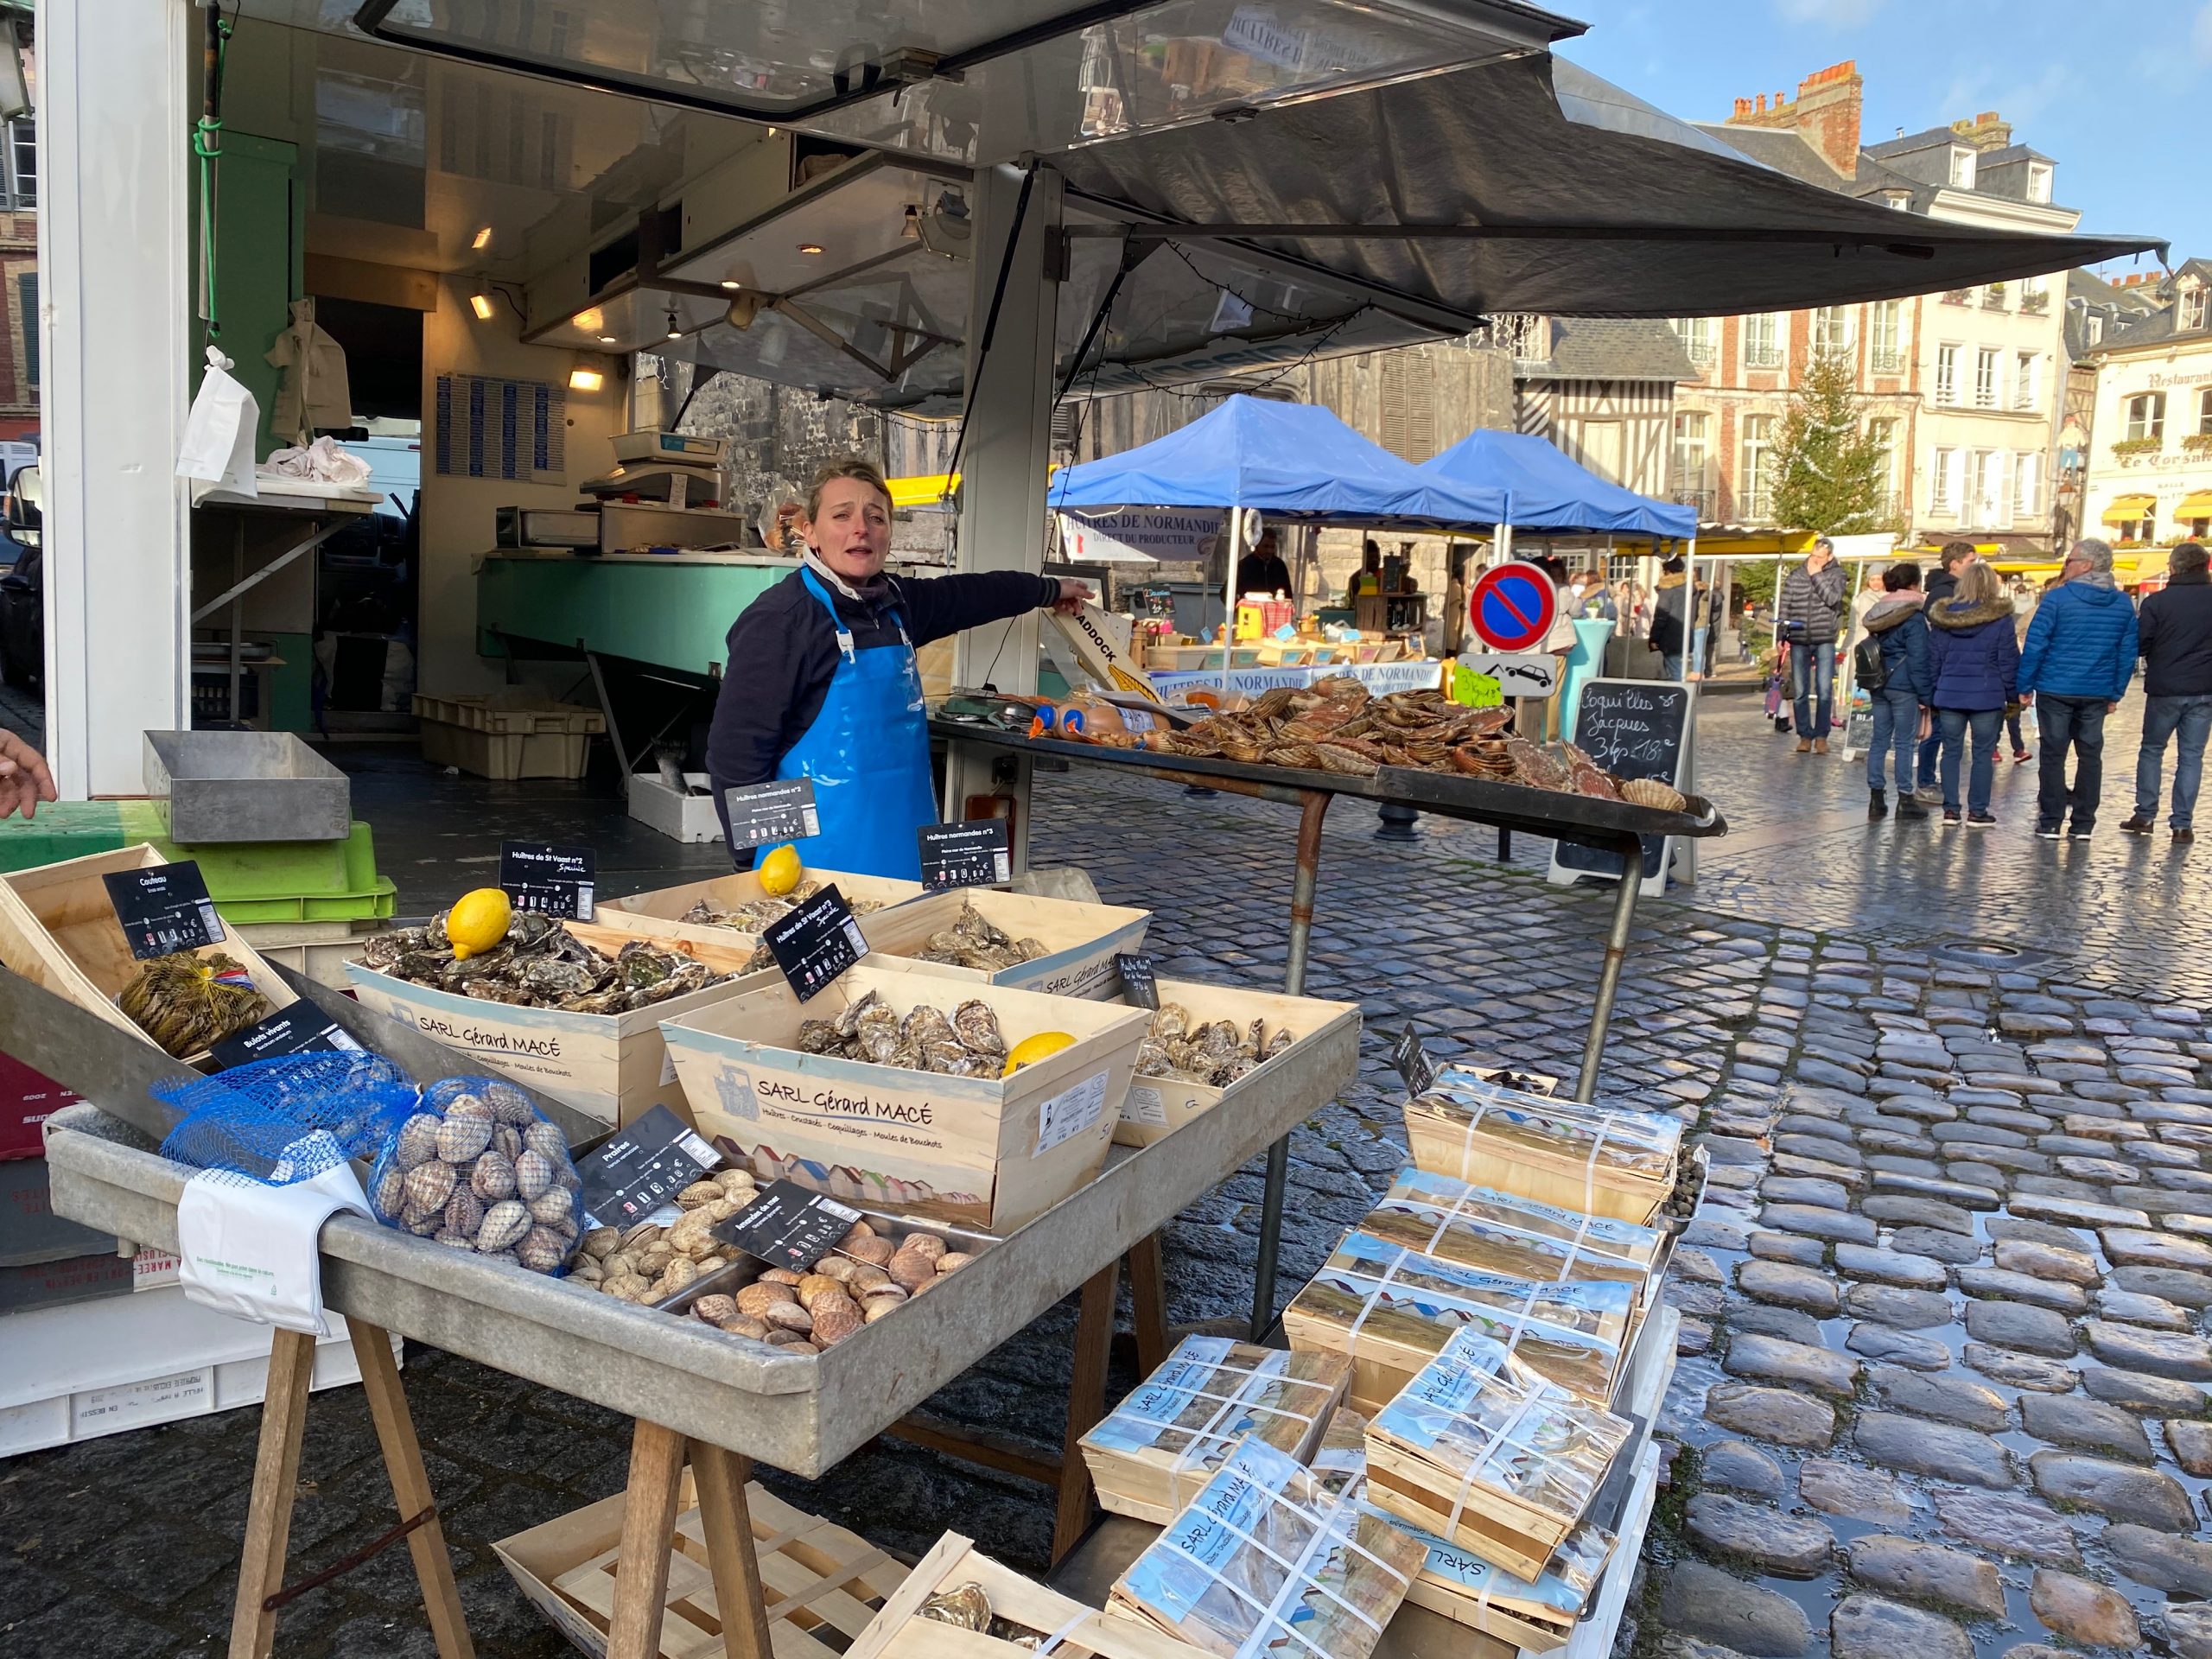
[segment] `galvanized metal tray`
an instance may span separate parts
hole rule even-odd
[[[346,775],[292,733],[252,731],[149,731],[143,734],[143,776],[148,793],[156,798],[168,823],[170,839],[181,843],[344,841],[350,832],[350,783]]]

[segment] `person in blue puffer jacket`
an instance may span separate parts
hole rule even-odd
[[[1867,757],[1870,821],[1885,817],[1885,766],[1894,757],[1899,818],[1925,819],[1929,810],[1914,797],[1915,760],[1924,715],[1932,706],[1934,682],[1919,565],[1909,561],[1893,564],[1881,577],[1885,596],[1868,609],[1862,623],[1867,638],[1859,648],[1863,655],[1870,642],[1878,654],[1883,680],[1878,689],[1870,689],[1873,734]]]
[[[2010,601],[1990,566],[1977,561],[1964,568],[1953,596],[1928,607],[1933,705],[1942,736],[1941,773],[1945,829],[1961,823],[1960,774],[1968,733],[1972,737],[1971,773],[1967,790],[1967,827],[1980,830],[1995,823],[1990,807],[1995,753],[2005,706],[2016,694],[2018,654]]]
[[[2018,690],[2021,702],[2035,703],[2041,740],[2037,836],[2058,840],[2070,810],[2070,838],[2090,838],[2101,799],[2103,726],[2133,678],[2139,650],[2139,622],[2133,602],[2113,582],[2112,548],[2101,539],[2077,540],[2062,570],[2059,583],[2045,595],[2031,621],[2020,657]],[[2069,790],[2065,773],[2069,746],[2077,750],[2075,779]]]

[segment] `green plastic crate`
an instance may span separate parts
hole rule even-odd
[[[122,821],[124,804],[113,801],[53,802],[39,806],[35,817],[27,820],[19,815],[0,821],[0,872],[10,873],[118,849],[143,836],[129,836]]]
[[[155,843],[167,859],[197,861],[220,917],[236,924],[379,919],[395,914],[397,887],[377,873],[371,825],[355,820],[346,841],[180,845],[155,837]]]

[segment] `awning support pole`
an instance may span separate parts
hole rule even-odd
[[[1586,1103],[1595,1103],[1602,1057],[1618,987],[1625,961],[1642,880],[1643,848],[1639,838],[1625,836],[1619,845],[1624,866],[1618,887],[1574,1098]]]
[[[1301,810],[1292,892],[1291,921],[1285,971],[1285,995],[1294,997],[1303,994],[1316,895],[1323,821],[1332,796],[1322,791],[1299,791]],[[1287,1135],[1273,1144],[1268,1152],[1249,1339],[1260,1343],[1275,1321],[1274,1294],[1287,1166]]]

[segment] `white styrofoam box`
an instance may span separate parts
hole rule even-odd
[[[630,817],[677,841],[692,844],[719,841],[723,833],[712,795],[678,794],[655,774],[632,774],[629,781],[628,808]],[[685,773],[686,781],[704,787],[709,784],[707,773]]]
[[[265,1392],[272,1330],[214,1312],[187,1299],[181,1287],[173,1283],[127,1296],[28,1310],[0,1318],[0,1457],[260,1402]],[[315,1391],[359,1381],[359,1363],[340,1322],[338,1335],[318,1343],[309,1387]]]

